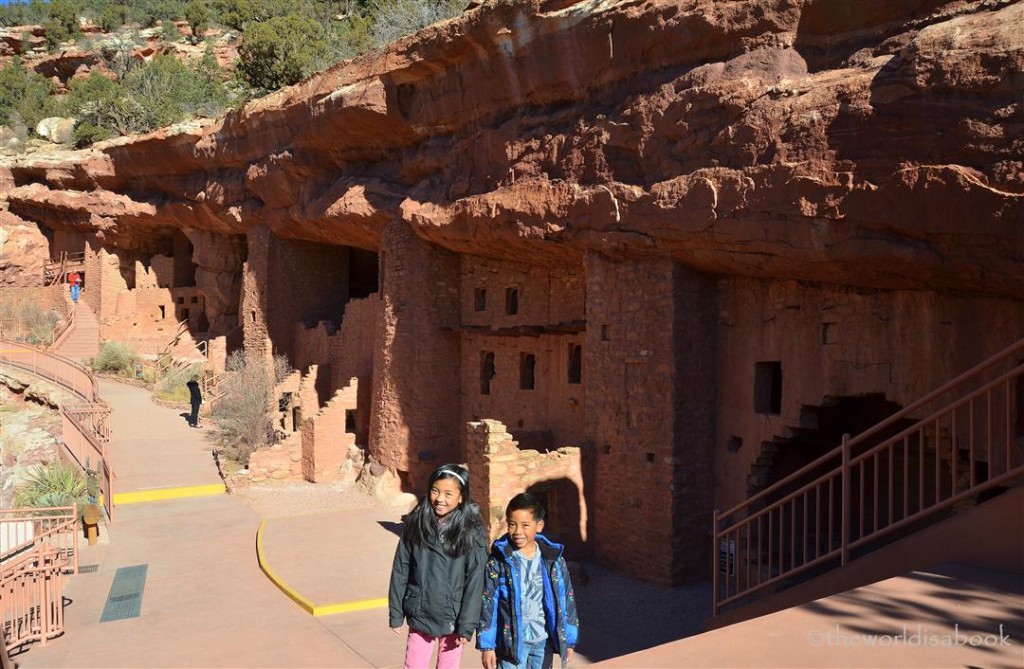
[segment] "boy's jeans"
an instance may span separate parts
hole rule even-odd
[[[553,652],[553,648],[547,639],[535,642],[528,642],[524,641],[522,644],[522,656],[519,664],[515,664],[505,661],[498,661],[498,669],[550,669],[552,666]]]

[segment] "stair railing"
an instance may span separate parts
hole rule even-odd
[[[37,640],[42,647],[51,639],[64,633],[63,588],[63,575],[67,562],[60,550],[51,546],[41,545],[24,555],[0,565],[0,619],[6,652]]]
[[[854,438],[844,435],[840,446],[725,512],[714,511],[713,614],[754,594],[786,587],[793,578],[810,570],[844,566],[862,552],[901,531],[912,532],[941,511],[975,502],[980,494],[1024,475],[1024,338]],[[910,420],[914,423],[892,435],[887,434]]]
[[[34,548],[44,544],[57,548],[68,561],[67,565],[74,574],[78,572],[78,526],[79,514],[77,505],[63,507],[0,509],[0,565]]]

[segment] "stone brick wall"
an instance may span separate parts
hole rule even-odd
[[[533,446],[548,441],[552,447],[577,445],[586,437],[585,408],[586,400],[583,383],[570,383],[568,378],[569,346],[584,346],[584,335],[508,336],[491,336],[463,333],[461,345],[461,386],[463,422],[490,418],[502,421],[524,445]],[[494,374],[488,385],[489,394],[483,394],[481,375],[484,355],[493,352]],[[522,388],[523,357],[527,355],[534,355],[533,389]]]
[[[287,355],[294,365],[298,366],[298,348],[295,341],[295,325],[306,321],[312,326],[323,320],[340,323],[349,293],[349,251],[347,247],[280,239],[271,235],[268,239],[269,244],[267,273],[263,289],[267,296],[267,327],[276,351]]]
[[[418,487],[438,464],[459,460],[459,352],[458,341],[459,291],[458,256],[422,240],[402,222],[391,221],[383,233],[381,261],[383,290],[378,343],[374,359],[374,383],[370,432],[370,455],[380,464],[403,473],[409,484]]]
[[[905,407],[1024,335],[1024,304],[1007,300],[921,291],[866,291],[837,286],[765,281],[735,277],[720,280],[721,307],[717,324],[718,351],[717,426],[715,472],[716,484],[715,505],[723,510],[747,498],[748,477],[762,452],[762,445],[801,426],[802,408],[821,405],[831,398],[877,395]],[[781,362],[781,408],[778,414],[755,411],[755,365],[764,360]]]
[[[577,540],[587,541],[587,512],[579,448],[565,447],[545,454],[529,449],[522,449],[501,422],[486,419],[478,422],[471,422],[466,424],[467,462],[471,474],[470,485],[472,498],[480,507],[492,539],[499,537],[505,530],[505,507],[510,499],[521,492],[543,490],[547,484],[565,481],[573,484],[563,489],[576,499],[548,499],[549,511],[545,533],[561,534]],[[559,514],[559,508],[575,508],[575,514]]]
[[[688,274],[672,259],[616,260],[591,252],[586,255],[588,321],[585,359],[588,394],[588,426],[596,448],[596,490],[591,502],[596,547],[603,558],[627,572],[667,584],[704,577],[710,565],[699,567],[706,550],[706,531],[693,530],[702,524],[709,527],[712,480],[700,472],[711,467],[713,436],[713,402],[699,395],[713,389],[713,302],[706,280]]]
[[[460,257],[460,310],[462,325],[498,328],[521,325],[547,325],[582,321],[585,317],[584,293],[585,283],[582,267],[563,266],[554,268],[492,259],[465,254]],[[508,315],[506,298],[510,289],[516,291],[517,313]]]
[[[265,224],[258,224],[249,229],[248,236],[247,261],[243,264],[241,298],[241,313],[244,347],[248,359],[255,360],[270,360],[273,346],[270,340],[267,324],[267,295],[265,291],[268,279],[268,256],[271,233]]]
[[[346,431],[346,412],[355,410],[358,396],[358,379],[353,378],[348,385],[336,392],[329,402],[314,416],[302,420],[302,469],[304,479],[313,482],[323,482],[336,481],[342,477],[342,468],[349,460],[355,444],[355,434]]]

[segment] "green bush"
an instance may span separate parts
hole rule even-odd
[[[103,343],[98,355],[90,361],[90,365],[94,370],[128,376],[133,376],[135,364],[138,360],[138,355],[129,347],[122,343],[114,341],[108,341]]]
[[[6,27],[41,24],[49,18],[48,8],[42,0],[32,0],[28,2],[14,2],[4,5],[0,5],[0,26]]]
[[[20,59],[16,56],[0,69],[0,125],[14,126],[20,122],[33,129],[41,119],[54,115],[58,105],[52,96],[55,91],[53,84],[44,77],[24,67]]]
[[[112,3],[106,5],[102,10],[98,22],[102,30],[106,33],[114,32],[123,26],[128,22],[129,10],[125,5]]]
[[[201,40],[204,32],[208,26],[211,15],[210,11],[206,4],[203,0],[192,0],[184,7],[184,17],[190,27],[194,41]]]
[[[77,468],[58,462],[44,465],[39,465],[29,472],[24,483],[15,490],[14,505],[20,508],[38,508],[70,506],[74,504],[83,505],[87,499],[87,487],[85,479]]]
[[[284,17],[275,17],[263,22],[249,23],[244,32],[236,72],[241,79],[254,88],[267,91],[298,83],[315,70],[330,51],[321,25],[309,17],[292,14]]]
[[[43,25],[47,42],[51,49],[66,41],[76,39],[82,34],[79,25],[79,15],[82,9],[78,3],[73,0],[52,0],[49,4],[49,19]]]

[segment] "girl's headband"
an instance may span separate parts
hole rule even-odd
[[[439,476],[445,474],[451,475],[459,480],[463,488],[465,488],[467,484],[465,479],[463,475],[456,471],[451,469],[443,468],[439,471]]]

